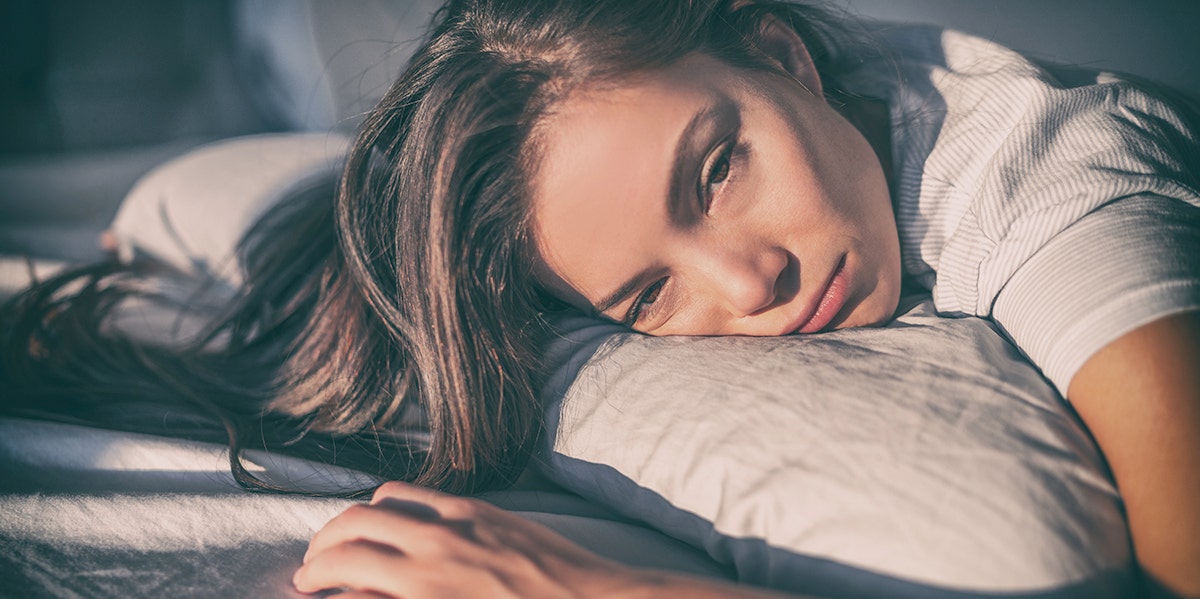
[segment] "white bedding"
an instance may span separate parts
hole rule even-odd
[[[1131,557],[1119,499],[1095,446],[1070,410],[1034,369],[984,320],[937,318],[919,297],[906,315],[888,328],[847,331],[807,338],[646,338],[591,321],[568,323],[549,353],[559,367],[547,394],[548,443],[536,470],[587,499],[535,480],[488,499],[549,524],[585,546],[628,563],[720,576],[830,597],[978,597],[1009,593],[1048,598],[1123,596],[1129,589]],[[0,427],[0,596],[288,596],[288,579],[310,535],[347,502],[244,494],[234,488],[220,447],[61,425],[8,419]],[[244,222],[314,171],[329,176],[328,138],[271,136],[207,146],[155,170],[128,198],[116,231],[124,248],[170,260],[182,269],[196,263],[215,267],[192,272],[226,281],[234,243]],[[265,142],[275,147],[274,183],[242,196],[225,185],[207,186],[196,165],[214,162],[228,182],[256,169],[247,157]],[[174,330],[174,315],[123,309],[121,327],[131,332]],[[301,484],[321,483],[331,474],[301,462],[250,456]],[[29,280],[23,258],[0,260],[0,289],[15,290]],[[180,213],[234,218],[226,226],[203,218],[162,219]],[[191,235],[188,224],[221,230],[217,235]],[[292,166],[279,162],[289,147],[297,151]]]
[[[887,327],[780,338],[651,338],[598,322],[567,323],[553,353],[565,361],[547,395],[549,436],[543,457],[546,475],[568,488],[707,551],[742,580],[775,588],[840,598],[852,588],[867,595],[928,597],[937,590],[976,593],[1028,593],[1067,597],[1120,597],[1130,589],[1132,559],[1121,502],[1101,455],[1079,420],[1043,377],[985,319],[937,317],[928,298],[915,297],[901,317]]]
[[[941,597],[961,599],[1007,594],[1058,599],[1126,596],[1131,588],[1129,547],[1118,497],[1095,448],[1067,407],[984,320],[936,318],[920,301],[892,327],[794,339],[656,339],[615,332],[610,325],[591,322],[559,340],[561,394],[549,392],[547,450],[535,458],[539,471],[587,500],[531,474],[514,488],[485,498],[552,527],[585,547],[633,565],[671,569],[832,597]],[[221,446],[18,419],[0,419],[0,597],[217,596],[293,597],[288,580],[313,532],[350,503],[346,500],[246,494],[235,487]],[[255,473],[312,490],[366,483],[364,475],[251,451]]]
[[[227,469],[226,451],[219,446],[60,424],[0,418],[0,588],[0,597],[300,597],[289,584],[313,532],[350,504],[350,500],[250,494],[239,491]],[[531,475],[511,490],[484,495],[485,499],[544,524],[596,552],[632,564],[723,578],[725,572],[701,553],[648,528],[631,523]],[[364,475],[251,451],[256,473],[311,489],[337,488],[369,481]]]

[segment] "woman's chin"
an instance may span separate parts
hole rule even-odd
[[[825,330],[838,330],[854,328],[881,327],[888,324],[894,319],[899,303],[899,286],[897,285],[895,291],[878,289],[872,294],[844,314],[839,314]]]

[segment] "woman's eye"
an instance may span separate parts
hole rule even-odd
[[[643,310],[656,302],[667,280],[663,278],[650,285],[635,300],[631,306],[623,322],[627,326],[632,327],[640,321]]]
[[[719,189],[729,178],[731,173],[733,157],[737,145],[732,139],[721,146],[708,164],[702,177],[699,196],[705,213],[709,210],[713,199]]]
[[[718,156],[716,163],[715,162],[708,178],[708,184],[710,187],[724,182],[728,178],[730,167],[729,154],[723,153]]]

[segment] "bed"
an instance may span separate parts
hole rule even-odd
[[[599,322],[564,319],[547,355],[554,372],[543,394],[548,435],[515,487],[482,498],[545,524],[590,549],[623,562],[831,597],[1125,597],[1134,592],[1132,554],[1119,496],[1098,450],[1072,409],[986,320],[938,318],[927,295],[914,290],[903,297],[901,316],[888,327],[782,340],[644,338]],[[393,72],[434,3],[355,1],[355,10],[332,11],[329,4],[246,1],[201,16],[226,24],[240,60],[255,60],[258,88],[243,92],[264,118],[107,147],[92,142],[70,152],[5,153],[0,165],[0,294],[11,295],[37,276],[101,257],[94,239],[105,228],[115,232],[122,255],[149,253],[210,284],[235,285],[239,271],[230,251],[240,231],[268,206],[331,181],[355,115]],[[233,483],[222,446],[57,423],[3,417],[0,421],[0,597],[220,596],[297,597],[289,582],[310,535],[350,501],[244,493]],[[1200,22],[1200,6],[1186,3],[1075,3],[991,2],[967,7],[950,1],[856,2],[847,8],[892,20],[934,20],[1005,41],[1052,63],[1132,71],[1200,96],[1200,75],[1194,62],[1160,60],[1168,48],[1200,56],[1190,24]],[[369,476],[276,455],[250,452],[248,460],[262,477],[313,490],[370,484]],[[124,326],[153,335],[187,333],[173,314],[135,306],[123,312]],[[1163,35],[1113,45],[1104,30],[1114,25],[1161,30]],[[1071,35],[1055,39],[1024,28],[1033,13],[1040,28],[1071,23]],[[1078,11],[1107,15],[1081,25]]]

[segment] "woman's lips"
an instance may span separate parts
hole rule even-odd
[[[816,309],[808,319],[796,329],[795,333],[815,333],[828,326],[840,311],[846,302],[848,290],[848,276],[845,269],[846,256],[843,256],[834,271],[823,293],[820,298]]]

